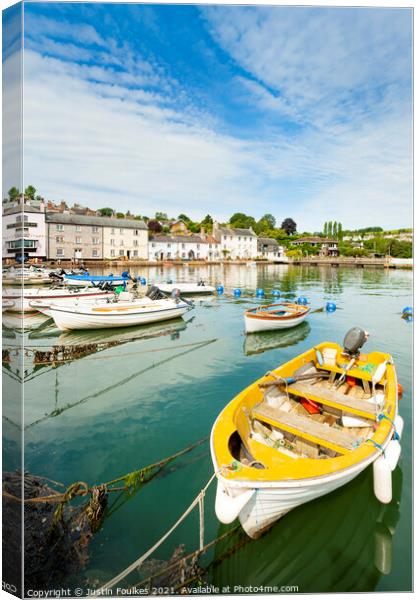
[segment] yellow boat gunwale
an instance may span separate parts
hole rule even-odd
[[[292,458],[281,452],[245,435],[246,429],[250,431],[249,416],[252,407],[262,400],[263,394],[259,387],[259,383],[271,380],[268,376],[264,375],[239,393],[222,411],[215,422],[211,434],[211,443],[216,470],[222,468],[221,475],[227,480],[241,482],[274,482],[280,480],[304,480],[338,473],[364,462],[370,462],[381,453],[380,449],[372,443],[364,441],[355,449],[336,457],[322,460],[309,458]],[[377,366],[386,360],[390,361],[386,368],[386,373],[381,381],[387,380],[385,402],[382,412],[389,418],[378,421],[376,430],[370,438],[375,444],[385,447],[392,437],[394,420],[397,414],[397,376],[390,354],[381,352],[372,352],[366,355],[366,359],[357,361],[357,367],[349,370],[348,375],[371,381],[371,375],[359,369],[364,364],[373,363]],[[296,357],[273,370],[273,374],[285,377],[292,376],[296,369],[313,360],[317,363],[316,356],[316,349],[333,348],[338,351],[337,360],[342,363],[347,362],[347,358],[342,355],[343,349],[336,343],[324,342]],[[265,465],[265,469],[257,469],[239,463],[239,468],[224,468],[238,462],[230,453],[228,446],[231,435],[238,430],[242,438],[246,436],[246,445],[255,459]]]

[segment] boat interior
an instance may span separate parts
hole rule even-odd
[[[229,450],[233,457],[243,465],[258,468],[266,468],[257,454],[258,445],[251,442],[255,441],[276,451],[279,456],[295,459],[301,458],[322,459],[334,458],[349,453],[360,446],[364,441],[373,436],[377,426],[377,418],[385,404],[387,380],[385,375],[379,383],[372,384],[371,375],[366,372],[364,378],[358,370],[357,377],[342,374],[340,369],[316,365],[314,361],[310,361],[296,372],[295,382],[288,383],[273,372],[257,385],[262,392],[252,403],[245,402],[236,413],[236,421],[237,431],[230,437]],[[263,452],[265,459],[267,454]]]

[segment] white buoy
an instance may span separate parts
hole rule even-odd
[[[394,439],[391,440],[386,449],[385,454],[391,470],[392,472],[396,468],[401,452],[401,446],[398,440]]]
[[[391,468],[388,460],[384,456],[380,456],[373,464],[374,486],[374,493],[376,497],[381,503],[386,504],[390,503],[392,499],[392,481]]]
[[[400,439],[402,438],[402,435],[404,427],[404,422],[403,418],[399,415],[397,415],[394,421],[396,431]]]
[[[243,508],[253,496],[256,490],[252,489],[246,490],[234,497],[229,495],[222,484],[218,480],[216,495],[215,510],[217,517],[222,523],[227,524],[231,523],[236,519]]]

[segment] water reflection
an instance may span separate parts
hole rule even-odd
[[[303,340],[310,334],[310,324],[306,321],[298,326],[288,330],[278,331],[272,331],[253,333],[246,335],[243,346],[244,355],[248,356],[262,353],[266,351],[278,348],[283,348],[294,345]]]
[[[329,495],[302,506],[288,514],[260,539],[249,543],[241,529],[233,538],[219,544],[216,549],[212,571],[212,584],[219,586],[267,586],[298,585],[299,592],[356,592],[374,589],[380,577],[391,573],[393,538],[400,515],[399,511],[402,486],[402,472],[398,467],[393,474],[393,499],[390,505],[382,505],[373,496],[372,469],[368,469],[348,485]],[[228,552],[233,544],[244,545],[229,557]],[[227,529],[220,527],[219,536]]]

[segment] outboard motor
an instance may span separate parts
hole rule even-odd
[[[146,296],[152,300],[158,300],[162,299],[166,297],[161,291],[158,287],[153,285],[149,289],[146,294]]]
[[[171,293],[171,296],[174,301],[179,301],[180,297],[180,290],[178,288],[174,288]]]
[[[344,344],[344,350],[346,354],[352,357],[355,357],[359,355],[361,349],[369,337],[369,333],[362,329],[357,327],[352,328],[346,333],[343,344]]]

